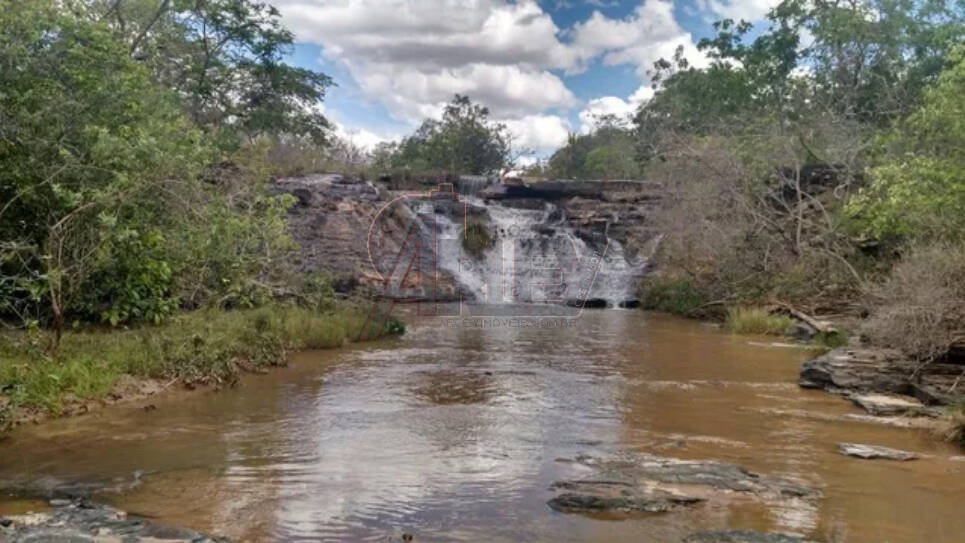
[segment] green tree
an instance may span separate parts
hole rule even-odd
[[[871,182],[849,203],[849,210],[866,234],[878,238],[893,239],[962,240],[965,236],[965,92],[965,50],[960,48],[951,55],[949,67],[943,72],[934,86],[925,91],[923,104],[884,138],[881,149],[886,152],[884,162],[870,171]]]
[[[228,143],[235,143],[238,136],[251,138],[260,135],[310,137],[317,143],[325,143],[331,125],[316,106],[333,82],[329,77],[319,72],[292,66],[283,61],[293,44],[294,35],[282,26],[278,10],[268,3],[250,0],[97,0],[90,3],[89,16],[108,25],[124,43],[130,56],[148,67],[155,81],[178,92],[187,112],[196,124],[212,134],[228,137]]]
[[[469,96],[458,95],[445,107],[441,120],[427,119],[413,134],[400,142],[397,155],[393,161],[397,167],[407,167],[416,171],[435,169],[456,173],[483,174],[498,170],[507,165],[510,157],[510,139],[505,126],[491,121],[488,108],[472,102]]]

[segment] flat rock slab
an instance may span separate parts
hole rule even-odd
[[[558,481],[550,489],[563,492],[547,503],[555,510],[571,513],[618,512],[664,512],[710,500],[728,500],[738,494],[769,502],[785,502],[816,499],[821,493],[815,489],[786,479],[756,474],[734,464],[714,461],[685,460],[644,454],[625,454],[615,458],[599,459],[587,456],[578,457],[575,462],[594,468],[597,472],[592,478]]]
[[[154,524],[107,506],[92,504],[85,501],[58,500],[50,501],[54,509],[48,512],[0,517],[0,541],[19,543],[50,541],[75,543],[124,541],[129,542],[145,541],[175,543],[224,543],[227,539],[209,537],[191,530]]]
[[[879,416],[912,415],[928,415],[932,413],[921,402],[914,398],[887,394],[879,394],[872,393],[868,394],[854,394],[850,396],[851,401],[864,409],[872,415]]]
[[[804,539],[800,537],[787,534],[777,533],[766,533],[747,530],[738,530],[734,531],[717,531],[703,532],[692,535],[684,539],[684,543],[818,543],[813,541]]]
[[[843,454],[864,459],[883,459],[899,461],[907,461],[917,459],[919,456],[912,452],[886,447],[852,443],[838,443],[838,450]]]
[[[818,388],[837,393],[858,393],[893,394],[911,396],[928,405],[947,405],[965,400],[961,392],[949,394],[963,370],[962,364],[932,363],[925,367],[915,379],[910,379],[917,365],[894,350],[846,347],[833,350],[819,357],[804,363],[800,373],[799,385],[805,388]]]
[[[657,490],[642,488],[632,484],[613,481],[565,481],[554,485],[554,489],[566,489],[567,491],[550,500],[547,504],[554,510],[566,513],[607,512],[633,513],[637,512],[648,513],[663,513],[679,507],[691,505],[704,501],[703,498],[681,495]]]

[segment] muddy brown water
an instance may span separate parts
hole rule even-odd
[[[116,408],[19,430],[0,446],[0,481],[39,485],[92,482],[107,485],[96,498],[155,520],[245,540],[395,540],[406,531],[418,541],[676,541],[695,531],[725,528],[791,532],[826,541],[871,542],[959,542],[965,540],[965,463],[954,449],[935,442],[926,432],[846,419],[860,411],[841,397],[796,386],[798,366],[809,354],[801,349],[763,345],[768,339],[732,335],[701,323],[634,311],[585,312],[575,326],[566,328],[449,328],[432,318],[410,319],[410,331],[404,338],[332,351],[299,353],[289,368],[243,379],[237,388],[220,392],[175,393],[152,401],[158,409]],[[699,505],[679,511],[617,519],[557,513],[546,507],[552,481],[583,475],[579,465],[558,460],[584,454],[602,456],[630,450],[688,459],[721,459],[759,472],[792,478],[821,488],[823,496],[814,507],[783,509],[746,501]],[[865,461],[839,455],[834,445],[843,440],[912,450],[926,456],[914,462]],[[0,514],[40,508],[43,502],[7,497],[0,500]]]

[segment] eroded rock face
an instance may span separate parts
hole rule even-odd
[[[793,535],[777,533],[765,533],[746,530],[738,530],[734,531],[714,531],[698,533],[687,537],[683,543],[818,543],[813,541],[807,540]]]
[[[0,517],[0,540],[15,543],[50,541],[77,543],[91,542],[123,541],[128,542],[149,541],[205,543],[224,542],[229,540],[222,538],[210,537],[191,530],[154,524],[107,506],[92,504],[85,501],[51,500],[53,510],[46,512]]]
[[[736,493],[769,502],[784,502],[815,499],[821,494],[816,489],[784,479],[756,474],[736,465],[724,462],[683,460],[643,454],[633,454],[614,459],[596,459],[592,457],[580,457],[575,461],[596,468],[597,472],[592,478],[555,482],[551,489],[565,491],[548,502],[552,508],[563,511],[585,513],[606,511],[625,512],[662,512],[710,500],[725,500]]]
[[[900,461],[907,461],[919,458],[916,454],[911,452],[887,447],[861,444],[851,443],[838,443],[838,451],[846,455],[864,459],[882,459]]]

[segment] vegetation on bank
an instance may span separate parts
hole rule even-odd
[[[0,1],[0,428],[13,409],[35,408],[56,413],[72,399],[94,399],[108,394],[122,374],[191,382],[231,382],[241,370],[283,363],[285,350],[337,346],[361,331],[363,314],[335,302],[330,279],[298,271],[297,246],[287,231],[286,214],[295,199],[270,193],[270,180],[299,168],[313,169],[335,156],[348,156],[353,150],[331,136],[330,125],[317,106],[333,82],[322,73],[291,66],[283,62],[294,42],[275,7],[254,0],[168,1]],[[400,333],[405,326],[393,321],[389,333]],[[291,157],[312,160],[291,164]]]
[[[179,381],[188,384],[231,384],[243,372],[285,364],[288,350],[335,348],[358,337],[368,315],[361,308],[344,304],[337,309],[323,311],[290,305],[271,304],[254,309],[229,311],[214,308],[177,315],[159,326],[143,326],[126,329],[95,328],[65,332],[55,353],[48,350],[53,332],[39,329],[0,334],[0,397],[7,398],[0,410],[0,424],[16,408],[36,408],[57,415],[68,401],[98,399],[110,394],[121,375]],[[394,319],[387,327],[388,334],[401,334],[406,327]]]
[[[770,317],[730,308],[767,307],[775,299],[810,314],[831,313],[866,316],[858,332],[877,345],[897,348],[923,364],[940,359],[956,344],[965,344],[964,292],[965,276],[965,154],[965,20],[965,12],[959,2],[873,1],[849,4],[786,0],[770,11],[770,29],[753,34],[749,24],[725,20],[716,24],[716,35],[701,42],[700,49],[711,58],[710,66],[694,67],[680,49],[674,58],[657,61],[651,74],[656,92],[622,131],[633,140],[643,177],[663,184],[662,202],[652,220],[665,237],[652,261],[657,271],[641,284],[641,301],[648,308],[731,321],[735,329],[768,330]]]

